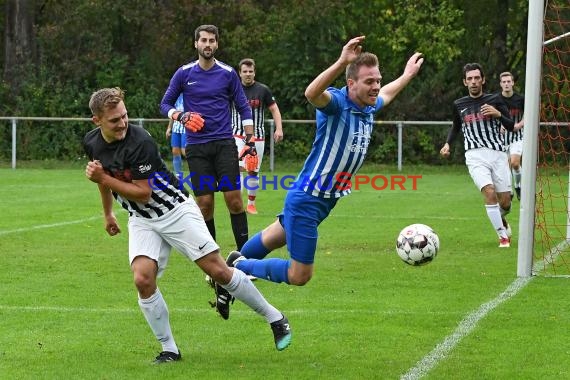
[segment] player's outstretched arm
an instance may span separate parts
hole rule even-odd
[[[418,73],[422,64],[424,60],[422,53],[416,52],[409,59],[407,63],[403,73],[400,77],[393,81],[382,87],[380,91],[380,95],[383,99],[385,105],[389,104]]]
[[[366,38],[364,36],[360,36],[352,39],[343,47],[340,57],[328,68],[316,77],[308,86],[305,91],[305,96],[309,102],[317,108],[321,108],[325,106],[329,103],[331,98],[329,93],[326,90],[340,74],[342,74],[348,65],[356,59],[362,50],[361,42]]]

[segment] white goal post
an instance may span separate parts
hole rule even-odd
[[[548,18],[550,22],[547,29],[547,18],[552,12],[559,15],[568,10],[568,3],[546,2],[542,0],[529,0],[526,64],[525,99],[523,150],[525,154],[522,164],[523,173],[521,187],[518,257],[517,262],[517,276],[522,277],[529,277],[542,271],[549,264],[554,264],[560,252],[570,246],[570,180],[560,184],[561,188],[566,187],[566,205],[565,210],[566,216],[564,220],[559,222],[558,227],[564,227],[565,235],[556,237],[561,240],[557,245],[544,254],[544,259],[533,264],[535,246],[537,242],[535,234],[539,225],[537,219],[537,179],[545,180],[538,171],[538,153],[540,133],[540,127],[546,127],[550,126],[561,127],[567,132],[568,122],[556,120],[552,123],[548,120],[541,120],[541,102],[548,99],[541,99],[542,81],[549,86],[548,81],[552,74],[548,69],[562,70],[552,63],[543,71],[543,66],[548,60],[546,54],[548,50],[547,46],[570,36],[559,17]],[[559,27],[552,28],[552,20],[557,18]],[[567,75],[563,73],[563,83],[567,84]],[[551,39],[543,41],[547,34]],[[564,263],[568,264],[568,260],[564,259]],[[558,51],[555,45],[553,51]],[[557,31],[552,37],[553,31]],[[541,190],[540,196],[544,195]]]
[[[518,277],[528,277],[532,275],[534,241],[536,180],[537,174],[538,140],[540,117],[540,97],[542,72],[543,40],[544,0],[529,0],[529,6],[525,82],[524,127],[523,146],[524,158],[522,164],[521,196],[520,209],[517,272]]]

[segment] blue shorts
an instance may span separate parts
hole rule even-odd
[[[181,133],[172,132],[171,137],[171,147],[174,148],[184,148],[186,144],[186,137],[185,132]]]
[[[278,215],[279,220],[285,231],[287,248],[293,260],[306,264],[313,264],[317,245],[318,233],[318,227],[336,205],[338,198],[321,198],[308,194],[302,190],[293,188],[287,192],[283,212]]]

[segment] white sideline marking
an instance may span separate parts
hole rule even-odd
[[[448,336],[432,350],[429,354],[425,356],[412,368],[405,374],[400,377],[401,380],[415,380],[423,377],[451,352],[454,347],[466,336],[474,330],[480,320],[503,302],[513,297],[531,281],[535,277],[532,276],[524,278],[518,278],[509,285],[506,290],[494,299],[484,304],[477,310],[467,315],[459,324],[459,325],[452,334]],[[568,246],[568,242],[564,241],[553,248],[546,257],[550,258],[549,262],[554,262],[555,258],[559,255],[558,253]],[[533,267],[532,273],[536,274],[542,271],[548,263],[543,260],[539,260]]]
[[[43,305],[29,306],[24,305],[20,306],[4,305],[0,305],[0,310],[19,312],[44,312],[67,313],[95,313],[99,314],[104,313],[120,313],[124,314],[131,313],[140,313],[140,309],[136,306],[129,308],[101,308],[79,307],[72,307]],[[426,315],[425,312],[387,311],[381,311],[366,309],[367,310],[343,309],[328,309],[327,313],[336,314],[352,314],[356,315],[367,314],[375,315],[379,314],[390,315]],[[206,302],[203,307],[198,306],[194,308],[188,307],[169,307],[170,312],[187,314],[196,313],[216,313]],[[286,311],[288,315],[321,315],[323,310],[315,309],[298,309]],[[444,311],[435,311],[426,314],[431,316],[444,315],[448,315],[451,313]],[[242,310],[232,310],[232,314],[250,314],[250,309],[244,309]]]
[[[102,218],[101,216],[94,216],[88,218],[72,221],[56,223],[53,224],[39,225],[24,228],[20,228],[12,230],[8,230],[0,231],[0,236],[15,233],[32,231],[33,230],[49,228],[58,227],[68,225],[81,223],[92,220]]]

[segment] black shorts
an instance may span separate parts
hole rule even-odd
[[[189,166],[192,188],[195,196],[199,196],[213,193],[216,191],[220,191],[224,192],[241,189],[241,182],[237,149],[234,138],[214,141],[201,144],[193,144],[186,147],[186,158]]]

